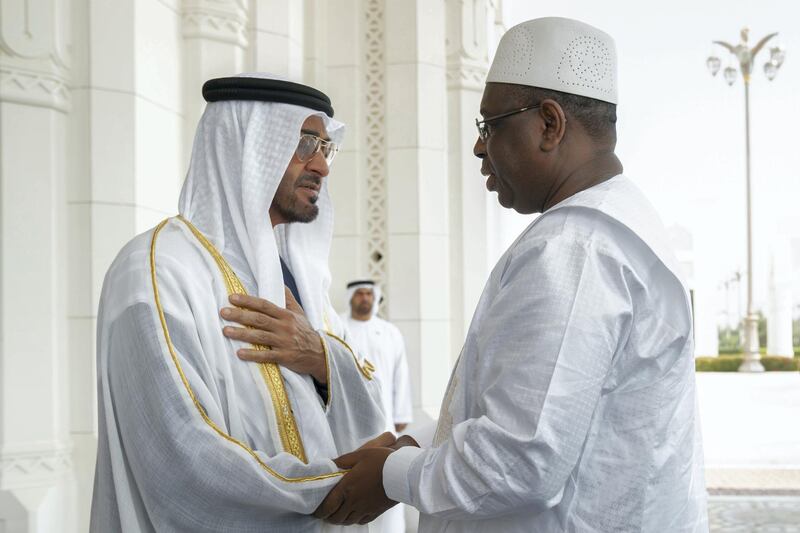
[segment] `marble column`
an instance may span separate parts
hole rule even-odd
[[[342,13],[338,10],[340,1],[334,0],[303,0],[304,17],[303,38],[303,73],[302,80],[307,84],[319,88],[327,85],[327,66],[329,58],[339,62],[338,54],[342,51],[338,45],[353,33],[346,33],[348,29],[337,24],[339,15],[350,20],[358,19],[359,14],[358,10],[350,9]],[[348,9],[353,0],[344,1]],[[329,40],[330,35],[335,37]]]
[[[794,357],[792,326],[792,310],[793,284],[789,243],[784,239],[779,238],[771,255],[768,279],[768,289],[766,310],[767,328],[767,355]]]
[[[66,2],[57,0],[26,1],[4,0],[0,2],[0,193],[0,369],[0,529],[7,532],[75,531],[74,481],[69,426],[67,362],[63,355],[67,339],[65,316],[65,289],[67,284],[65,254],[65,185],[67,114],[71,107],[69,40]]]
[[[383,92],[384,65],[381,61],[383,34],[376,22],[376,12],[364,10],[365,0],[322,0],[324,11],[318,5],[306,11],[306,68],[307,81],[330,96],[335,110],[335,116],[346,124],[346,136],[331,169],[329,187],[335,211],[335,222],[330,261],[333,284],[330,291],[332,303],[340,311],[347,309],[345,285],[349,280],[376,277],[376,263],[369,258],[368,247],[382,246],[385,241],[385,215],[381,216],[380,206],[385,206],[383,166],[383,103],[378,101]],[[319,4],[321,0],[310,0],[305,5]]]
[[[87,531],[97,436],[95,349],[96,314],[105,273],[122,246],[135,235],[144,231],[176,212],[177,198],[184,171],[183,142],[183,116],[181,86],[182,14],[179,0],[129,0],[117,2],[96,2],[89,0],[72,0],[71,10],[74,41],[73,109],[70,118],[67,208],[68,214],[68,307],[71,432],[75,448],[74,458],[78,480],[78,531]]]
[[[462,345],[473,313],[490,269],[488,249],[487,192],[484,185],[485,180],[480,173],[480,161],[472,154],[477,135],[474,120],[478,116],[488,65],[488,48],[487,37],[490,21],[490,9],[486,0],[446,0],[446,29],[448,124],[448,178],[450,221],[450,307],[452,315],[451,344],[456,349]]]
[[[253,70],[270,72],[297,81],[302,81],[305,63],[304,50],[304,18],[305,2],[301,0],[251,0],[249,33],[250,47],[250,65]]]
[[[445,28],[445,3],[418,0],[381,2],[369,0],[366,6],[382,19],[385,56],[385,168],[387,245],[385,259],[387,285],[388,316],[405,335],[418,418],[424,415],[436,417],[451,368],[449,273],[449,235],[447,149],[447,121],[446,55],[443,35]],[[382,165],[380,154],[376,151],[369,164]],[[377,92],[381,86],[376,85],[367,89]],[[383,99],[376,93],[376,103]]]

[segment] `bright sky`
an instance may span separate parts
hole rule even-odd
[[[667,226],[678,225],[692,232],[696,285],[717,293],[718,312],[725,309],[724,291],[717,288],[738,269],[744,270],[746,248],[744,126],[744,96],[741,78],[731,88],[722,80],[721,72],[712,79],[704,63],[713,50],[727,67],[729,53],[710,43],[716,39],[738,44],[740,28],[749,26],[751,46],[767,33],[780,32],[773,41],[787,48],[787,59],[773,82],[766,81],[762,68],[770,53],[761,51],[751,86],[751,133],[754,216],[754,244],[756,308],[764,304],[771,251],[777,247],[792,264],[796,307],[800,302],[800,139],[796,129],[800,121],[800,2],[781,0],[720,0],[653,2],[626,0],[564,0],[552,3],[516,0],[509,14],[509,27],[521,21],[544,16],[561,16],[579,19],[602,29],[615,37],[619,58],[618,151],[628,176],[635,180],[654,204]]]

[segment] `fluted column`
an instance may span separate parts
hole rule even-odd
[[[0,5],[0,185],[0,373],[0,524],[5,532],[75,531],[74,523],[72,459],[69,426],[67,368],[63,350],[67,340],[65,317],[65,222],[66,112],[70,109],[68,34],[65,2],[57,0],[1,0]]]

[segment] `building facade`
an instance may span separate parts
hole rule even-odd
[[[387,299],[383,314],[399,326],[407,341],[417,418],[434,416],[488,271],[522,222],[498,208],[493,195],[487,195],[471,149],[476,137],[474,125],[492,49],[505,28],[506,1],[493,0],[0,0],[0,397],[0,532],[87,531],[96,444],[96,381],[94,345],[97,307],[104,274],[123,243],[176,212],[177,198],[187,166],[195,127],[204,107],[200,89],[206,79],[248,71],[267,71],[313,85],[330,95],[349,132],[329,178],[337,219],[331,260],[334,304],[344,307],[344,283],[352,278],[371,277],[383,283]]]

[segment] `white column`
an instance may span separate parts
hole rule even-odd
[[[343,3],[349,8],[353,8],[354,0],[343,2],[336,0],[303,0],[304,4],[303,21],[303,44],[304,60],[303,79],[304,83],[320,88],[326,85],[327,75],[327,58],[332,57],[338,64],[341,60],[336,53],[343,51],[340,46],[343,35],[354,35],[347,32],[349,28],[339,26],[336,19],[342,14],[345,21],[357,20],[360,14],[358,9],[350,9],[344,13],[337,12],[339,5]],[[331,33],[335,38],[328,40]],[[329,32],[329,26],[333,31]],[[356,45],[359,42],[354,39]],[[355,8],[359,7],[356,2]]]
[[[1,0],[0,5],[0,195],[0,405],[0,529],[7,532],[75,531],[74,484],[69,426],[67,368],[64,350],[67,341],[65,317],[65,220],[66,114],[70,107],[68,43],[69,31],[65,2],[54,0],[29,1]]]
[[[89,55],[90,37],[89,0],[73,0],[71,4],[71,23],[73,39],[72,104],[69,120],[66,208],[67,212],[67,303],[66,310],[69,340],[62,356],[68,360],[70,391],[69,405],[70,413],[70,430],[74,446],[73,455],[77,486],[77,531],[87,531],[96,451],[96,388],[95,355],[96,295],[97,276],[92,271],[91,147],[90,136],[91,109],[90,100]]]
[[[695,352],[695,356],[717,356],[719,352],[719,336],[716,312],[717,308],[717,302],[713,289],[707,291],[706,287],[713,286],[712,282],[706,284],[694,283],[690,294],[692,299]]]
[[[790,251],[789,244],[783,239],[777,239],[778,242],[772,254],[769,272],[766,316],[767,322],[767,355],[794,357],[792,332],[792,298],[793,294]]]
[[[385,230],[385,215],[369,208],[379,198],[369,195],[368,175],[383,179],[381,162],[384,158],[383,151],[382,122],[374,115],[368,115],[368,109],[375,113],[376,92],[369,93],[367,87],[378,87],[384,75],[383,65],[374,54],[368,54],[366,49],[367,35],[377,39],[374,28],[368,28],[363,0],[323,0],[324,10],[307,10],[307,81],[331,97],[336,117],[347,125],[345,139],[331,169],[329,187],[335,211],[335,224],[330,261],[333,284],[330,292],[332,301],[337,310],[343,311],[347,308],[344,285],[350,280],[371,277],[370,262],[367,252],[367,216],[375,217]],[[321,36],[325,37],[324,52],[316,45]],[[319,64],[324,61],[325,67],[320,73]],[[310,27],[310,20],[317,21]]]
[[[303,77],[305,60],[303,48],[304,14],[304,0],[251,0],[250,15],[250,31],[251,65],[253,70],[270,72],[281,75],[296,81],[302,81]]]
[[[510,18],[513,7],[516,0],[488,0],[489,5],[492,12],[492,17],[490,21],[489,46],[489,57],[493,58],[497,46],[502,36],[508,28],[507,20]]]
[[[183,128],[184,162],[182,168],[187,169],[196,127],[205,105],[201,90],[203,83],[212,78],[230,76],[240,73],[245,69],[244,63],[248,42],[247,19],[247,4],[245,0],[184,0],[182,11],[183,54],[182,58],[184,123]]]
[[[717,356],[719,344],[718,323],[718,304],[716,291],[706,289],[714,286],[715,273],[711,270],[706,262],[699,262],[695,260],[694,234],[687,228],[679,225],[671,225],[666,229],[670,242],[681,269],[681,274],[690,291],[693,324],[694,346],[694,356]],[[702,240],[698,249],[703,249]]]
[[[117,2],[95,2],[88,0],[73,0],[75,67],[74,108],[70,118],[70,145],[69,186],[67,195],[69,260],[68,306],[72,431],[79,488],[79,531],[87,531],[96,447],[96,379],[94,350],[97,307],[104,276],[113,259],[128,240],[176,212],[177,197],[185,163],[182,151],[183,122],[181,84],[182,17],[178,0],[144,0]]]
[[[450,277],[451,343],[454,355],[463,342],[473,313],[490,270],[488,248],[487,205],[484,179],[480,173],[480,161],[472,154],[477,135],[474,120],[478,115],[488,67],[488,51],[487,34],[490,22],[490,8],[486,0],[446,0],[447,51],[448,145],[449,206],[450,212]]]
[[[367,0],[367,9],[383,13],[382,19],[385,36],[386,79],[385,90],[387,225],[388,239],[387,266],[389,317],[402,331],[406,340],[417,411],[436,417],[451,368],[449,296],[449,259],[447,163],[446,85],[444,40],[445,20],[445,3],[412,0],[401,2],[389,1],[382,7],[378,1]]]

